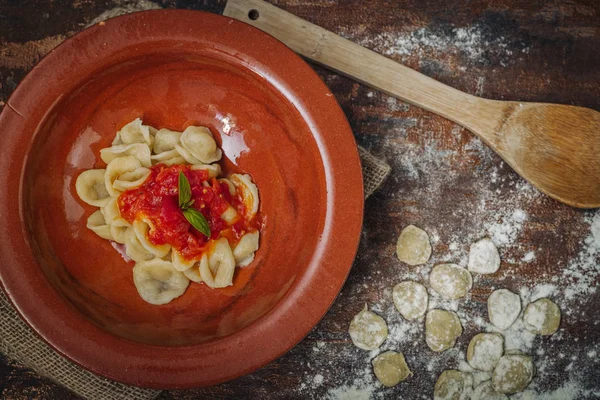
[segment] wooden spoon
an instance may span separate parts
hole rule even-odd
[[[587,108],[553,104],[498,101],[480,98],[457,90],[358,45],[260,0],[228,0],[224,15],[246,22],[274,36],[296,52],[315,62],[390,95],[440,115],[465,127],[477,135],[496,152],[519,174],[547,195],[572,206],[583,208],[600,208],[600,113]]]

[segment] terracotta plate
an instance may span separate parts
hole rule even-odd
[[[0,276],[10,299],[34,330],[61,353],[82,366],[107,377],[132,384],[162,388],[179,388],[214,384],[246,374],[277,358],[301,340],[326,312],[340,290],[352,264],[360,235],[363,207],[362,176],[356,146],[348,124],[336,100],[312,69],[284,45],[257,29],[225,17],[192,11],[165,10],[131,14],[90,28],[66,41],[39,63],[17,88],[0,116],[2,143],[0,166]],[[85,169],[103,167],[98,150],[109,145],[118,129],[138,116],[153,127],[180,130],[193,123],[210,127],[225,152],[224,170],[250,172],[259,189],[265,225],[256,259],[250,267],[236,271],[233,287],[213,291],[204,285],[192,284],[184,295],[165,306],[151,306],[140,299],[132,282],[132,269],[108,243],[84,227],[92,208],[79,201],[74,188],[75,177]]]

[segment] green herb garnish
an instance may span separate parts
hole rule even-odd
[[[180,170],[178,178],[178,200],[179,206],[182,211],[185,218],[192,226],[206,236],[210,238],[211,234],[210,227],[207,220],[201,212],[191,207],[195,201],[191,197],[191,188],[189,182],[184,173]]]

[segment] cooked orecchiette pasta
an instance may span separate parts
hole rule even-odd
[[[101,211],[97,210],[88,217],[87,223],[86,227],[88,228],[104,239],[111,240],[113,239],[110,233],[109,225],[105,221],[104,217]]]
[[[117,133],[110,147],[100,150],[100,157],[107,165],[105,169],[93,169],[85,171],[78,176],[75,186],[78,195],[87,204],[98,207],[88,218],[86,226],[102,238],[124,245],[126,262],[134,261],[133,278],[138,294],[148,303],[158,305],[165,304],[185,293],[190,281],[213,288],[222,288],[232,285],[236,267],[244,267],[253,262],[259,246],[258,189],[248,174],[233,174],[227,178],[221,177],[221,166],[215,162],[223,156],[208,128],[191,126],[181,132],[147,126],[139,118],[122,127]],[[181,190],[186,182],[190,190]]]
[[[250,217],[254,216],[258,211],[259,203],[258,190],[255,184],[251,181],[251,177],[245,173],[244,175],[238,174],[233,174],[230,178],[231,181],[240,192],[244,203],[248,211]]]
[[[259,235],[258,230],[254,232],[248,233],[243,236],[235,247],[233,253],[237,266],[243,267],[248,265],[254,260],[254,256],[259,246]]]
[[[221,159],[222,153],[220,149],[218,149],[215,141],[209,129],[205,127],[190,126],[184,130],[180,138],[181,144],[190,154],[201,162],[207,164],[215,162]]]
[[[208,172],[208,177],[210,178],[214,178],[218,176],[221,172],[221,168],[219,164],[195,164],[191,166],[192,171],[193,170],[203,170]]]
[[[108,148],[101,149],[100,152],[101,159],[108,164],[115,158],[123,156],[132,156],[138,159],[143,167],[151,167],[151,151],[149,146],[145,143],[133,143],[131,144],[124,144],[112,146]]]
[[[124,191],[128,189],[134,188],[139,186],[147,179],[151,172],[148,168],[141,167],[134,170],[120,175],[113,183],[113,188],[119,191]]]
[[[226,287],[231,285],[235,266],[235,261],[233,253],[229,244],[226,238],[221,238],[213,242],[213,243],[206,253],[204,253],[200,262],[200,274],[203,280],[209,287],[218,288]]]
[[[181,164],[185,163],[185,160],[174,148],[173,150],[169,150],[156,155],[152,155],[151,158],[154,163],[161,163],[169,166],[176,164]]]
[[[167,151],[174,150],[176,144],[179,144],[181,135],[183,133],[174,131],[167,129],[161,129],[156,132],[153,150],[155,154],[159,154]]]
[[[79,175],[76,181],[76,191],[81,200],[92,206],[101,207],[107,203],[110,199],[110,195],[105,184],[105,179],[106,169],[92,169],[83,172]]]
[[[136,158],[132,156],[125,156],[121,157],[118,157],[114,159],[107,165],[105,177],[105,182],[106,188],[108,192],[111,196],[118,196],[121,191],[115,188],[113,184],[120,176],[124,174],[135,170],[141,167],[140,161]]]
[[[133,223],[133,230],[135,233],[139,242],[144,248],[148,252],[159,258],[165,257],[169,252],[171,250],[171,246],[167,244],[159,245],[153,244],[148,238],[148,232],[151,228],[150,221],[144,218],[139,218],[141,219],[136,219]]]
[[[142,120],[138,118],[133,121],[125,125],[117,134],[112,144],[123,144],[142,143],[146,143],[151,149],[153,144],[154,138],[151,134],[148,126],[142,124]]]

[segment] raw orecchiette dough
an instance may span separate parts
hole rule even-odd
[[[439,376],[434,389],[434,400],[469,400],[473,387],[473,376],[469,373],[456,370],[445,370]]]
[[[143,261],[147,261],[151,260],[156,257],[146,249],[140,242],[136,234],[132,228],[128,228],[125,232],[125,237],[126,253],[128,257],[137,262]]]
[[[409,377],[412,373],[407,364],[404,356],[402,353],[398,353],[394,351],[388,351],[381,354],[374,358],[372,362],[374,372],[378,380],[386,387],[392,387]]]
[[[464,297],[472,287],[472,277],[468,270],[455,264],[440,264],[433,268],[430,274],[430,282],[431,288],[443,297],[447,299],[458,299]]]
[[[427,232],[413,225],[410,225],[403,229],[397,241],[396,252],[399,260],[409,265],[414,266],[426,263],[430,258],[432,250]]]
[[[259,202],[258,190],[255,184],[251,181],[251,177],[246,174],[243,175],[239,174],[232,174],[230,177],[231,182],[232,182],[241,194],[242,200],[247,210],[248,218],[251,218],[258,212]]]
[[[109,194],[114,197],[118,196],[122,192],[114,188],[113,184],[120,176],[124,174],[135,170],[141,167],[140,161],[136,158],[132,156],[122,156],[114,159],[107,165],[105,177],[105,182],[106,188]]]
[[[113,226],[123,227],[127,227],[131,226],[123,217],[122,219],[118,206],[118,197],[111,197],[110,199],[100,210],[102,213],[107,224]]]
[[[193,170],[204,170],[208,172],[208,176],[209,178],[213,178],[217,176],[221,173],[221,168],[219,164],[196,164],[191,166],[192,171]],[[223,179],[219,179],[219,181],[223,181]]]
[[[142,299],[151,304],[158,305],[165,304],[182,295],[189,285],[189,280],[180,272],[174,269],[170,262],[155,258],[154,260],[137,262],[133,270],[133,278],[136,288]]]
[[[109,240],[113,240],[112,235],[111,237],[109,226],[105,221],[104,217],[101,211],[97,210],[88,217],[87,222],[87,228],[91,230],[99,236],[105,239]]]
[[[138,159],[143,167],[151,167],[151,151],[149,147],[146,143],[133,143],[127,145],[123,144],[105,148],[100,150],[100,157],[107,165],[115,158],[123,156],[132,156]]]
[[[81,200],[92,206],[101,207],[109,201],[110,195],[105,184],[105,179],[106,169],[91,169],[83,172],[77,177],[76,184],[76,191]]]
[[[468,265],[468,270],[476,273],[485,274],[493,274],[500,268],[500,257],[496,246],[490,238],[484,238],[470,246],[470,249]]]
[[[160,258],[164,257],[168,254],[171,249],[171,246],[167,244],[159,245],[154,244],[150,241],[148,237],[148,233],[151,228],[150,221],[144,218],[139,218],[141,219],[136,219],[133,223],[133,229],[135,233],[140,244],[144,247],[146,251],[154,255],[155,257]]]
[[[133,121],[125,125],[117,134],[112,144],[113,145],[124,144],[141,143],[145,143],[152,149],[154,138],[151,134],[148,126],[142,124],[141,118],[138,118]]]
[[[229,244],[226,238],[220,238],[212,243],[208,250],[203,255],[200,261],[200,274],[204,282],[211,288],[220,288],[232,285],[232,281],[235,268],[235,261],[233,253]]]
[[[254,259],[255,253],[258,249],[259,245],[259,231],[248,233],[243,236],[233,250],[233,254],[236,262],[236,265],[240,267],[244,267],[250,264]]]
[[[172,248],[171,257],[171,261],[175,269],[181,272],[183,272],[191,268],[196,264],[197,260],[186,260],[177,250],[173,249]]]
[[[519,354],[509,354],[503,356],[499,361],[492,375],[492,383],[495,390],[500,393],[510,394],[522,391],[528,386],[532,379],[534,374],[534,368],[531,356]]]
[[[356,315],[351,322],[349,329],[349,333],[353,343],[357,347],[364,350],[373,350],[379,348],[386,339],[388,334],[388,329],[385,320],[376,314],[368,310],[367,305],[365,305],[364,309]]]
[[[509,400],[509,397],[505,394],[497,392],[494,388],[491,381],[485,381],[475,388],[471,396],[470,400]]]
[[[549,299],[543,298],[532,303],[528,304],[524,311],[523,318],[524,323],[527,330],[533,333],[544,335],[553,335],[558,329],[560,324],[561,316],[560,310],[556,304]]]
[[[427,312],[425,328],[426,342],[429,348],[435,352],[441,352],[453,347],[457,339],[462,333],[462,327],[460,320],[455,312],[437,309],[434,309]]]
[[[416,282],[410,281],[406,281],[398,284],[394,287],[392,295],[393,301],[396,308],[406,320],[413,320],[426,314],[428,302],[428,296],[426,288],[422,285]]]
[[[517,294],[513,293],[506,289],[500,289],[493,292],[488,299],[488,315],[491,323],[500,329],[507,329],[512,325],[519,315],[521,311],[521,302],[520,298]]]
[[[143,184],[151,173],[149,169],[144,167],[141,167],[134,170],[120,175],[113,183],[113,188],[119,191],[124,191],[129,189],[138,187]]]
[[[172,150],[165,151],[159,154],[153,155],[151,157],[153,163],[162,163],[168,166],[176,164],[181,164],[185,163],[185,159],[177,152],[178,151],[174,149]]]
[[[473,368],[484,371],[492,371],[504,353],[504,340],[503,336],[497,333],[481,333],[474,336],[470,342],[467,351],[467,361]]]
[[[163,128],[157,131],[155,135],[155,139],[153,149],[154,153],[158,154],[175,149],[175,145],[179,144],[181,135],[183,133]]]
[[[220,149],[218,149],[215,141],[209,129],[205,127],[191,126],[185,129],[180,138],[180,141],[182,145],[191,155],[202,163],[209,164],[217,161],[221,159],[222,153]]]

